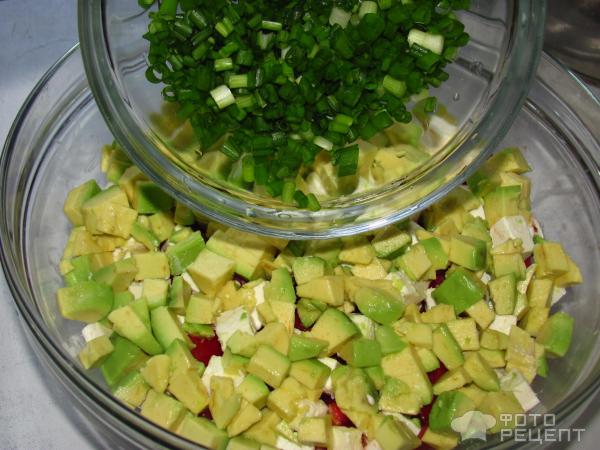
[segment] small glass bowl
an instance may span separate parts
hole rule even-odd
[[[157,113],[163,110],[160,85],[151,85],[145,77],[148,42],[142,38],[148,27],[148,14],[133,1],[107,0],[79,0],[79,28],[84,63],[92,91],[108,126],[134,162],[152,179],[181,202],[217,221],[258,233],[292,239],[323,238],[356,234],[406,218],[434,202],[464,180],[469,173],[486,158],[508,129],[524,100],[537,63],[543,37],[545,3],[537,0],[498,0],[472,1],[469,12],[460,12],[460,17],[471,37],[470,43],[462,49],[456,63],[446,66],[451,78],[439,88],[432,91],[456,121],[456,131],[445,140],[430,161],[406,177],[369,190],[323,201],[321,210],[314,212],[287,205],[276,199],[237,188],[206,173],[195,170],[174,149],[175,143],[164,136]]]
[[[64,408],[81,405],[117,435],[128,440],[127,448],[138,446],[145,448],[198,448],[191,443],[154,425],[113,397],[97,371],[85,371],[76,357],[82,347],[81,324],[66,320],[59,314],[55,294],[63,282],[57,268],[71,227],[61,211],[66,195],[71,188],[91,178],[103,180],[100,170],[100,147],[113,139],[90,92],[77,46],[48,72],[30,95],[15,121],[0,159],[0,204],[5,205],[0,220],[1,264],[25,329],[35,351],[75,400]],[[498,146],[520,146],[531,165],[533,213],[543,225],[545,236],[562,243],[582,270],[584,283],[571,289],[557,306],[574,316],[576,324],[571,351],[565,357],[550,361],[550,377],[535,379],[534,388],[542,403],[531,412],[556,414],[554,429],[566,428],[596,392],[600,384],[600,288],[600,153],[600,129],[597,125],[600,104],[578,80],[555,61],[545,56],[542,60],[525,107],[517,114],[514,125]],[[490,436],[487,442],[473,440],[465,443],[471,448],[496,446],[504,448],[526,445],[513,440],[502,442],[500,436]],[[107,443],[104,448],[117,448]]]

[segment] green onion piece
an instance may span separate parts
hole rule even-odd
[[[222,146],[220,150],[224,154],[228,157],[233,160],[238,160],[240,156],[241,152],[240,151],[231,140],[232,139],[228,139]]]
[[[261,28],[265,30],[274,31],[281,31],[283,27],[281,22],[265,20],[262,20],[261,24]]]
[[[196,60],[202,60],[208,52],[209,48],[208,44],[204,43],[200,43],[192,52],[192,57]]]
[[[138,5],[143,8],[146,9],[150,7],[154,4],[155,0],[138,0]]]
[[[309,193],[307,196],[307,203],[306,208],[311,211],[318,211],[322,208],[317,198],[314,193]]]
[[[175,22],[174,22],[173,26],[174,30],[175,31],[184,37],[184,39],[192,35],[193,34],[193,30],[189,25],[184,22],[180,20],[179,20]]]
[[[254,174],[255,182],[258,185],[264,185],[267,183],[268,177],[268,171],[266,165],[262,164],[255,164],[254,170]]]
[[[433,97],[429,97],[425,100],[424,107],[424,111],[427,113],[434,113],[437,107],[437,98]]]
[[[208,23],[207,19],[206,18],[200,11],[196,10],[193,10],[188,13],[188,17],[191,22],[198,28],[201,29],[207,27]]]
[[[332,131],[337,133],[346,134],[350,129],[353,123],[353,118],[344,114],[337,114],[335,118],[330,122],[328,127],[329,131]]]
[[[236,42],[235,41],[231,41],[221,48],[219,51],[220,56],[224,57],[228,57],[240,49],[240,45]]]
[[[219,59],[214,60],[214,67],[215,71],[219,72],[229,70],[233,68],[233,62],[231,58],[223,58]]]
[[[425,32],[418,29],[411,29],[408,35],[407,40],[410,46],[417,44],[422,47],[427,49],[434,53],[439,55],[442,54],[444,45],[444,36],[438,34],[434,34]]]
[[[393,3],[393,0],[378,0],[379,9],[384,10],[391,8]]]
[[[228,17],[224,17],[222,20],[215,25],[215,30],[221,35],[226,38],[227,37],[235,30],[234,26],[230,19]]]
[[[249,183],[254,182],[255,177],[254,173],[254,169],[255,165],[254,158],[250,155],[246,155],[242,160],[242,177],[243,181]]]
[[[226,85],[222,85],[210,91],[211,96],[219,108],[220,109],[224,109],[231,105],[235,103],[235,98],[230,89]]]
[[[378,6],[376,2],[367,0],[361,3],[360,6],[358,14],[359,19],[362,19],[365,15],[370,14],[376,14],[378,10]]]
[[[163,0],[161,3],[159,10],[159,14],[166,16],[174,17],[176,15],[177,11],[178,0]]]
[[[251,66],[254,60],[254,56],[251,50],[243,49],[237,53],[236,60],[236,64],[243,66]]]
[[[273,33],[265,33],[259,32],[257,35],[257,43],[261,50],[266,50],[268,47],[270,42],[273,37]]]
[[[352,13],[344,10],[334,5],[330,14],[329,19],[329,24],[333,26],[337,24],[342,28],[346,28],[351,19]]]
[[[334,152],[334,159],[333,161],[334,165],[338,167],[338,176],[340,177],[347,176],[355,174],[358,166],[359,154],[359,148],[357,144],[341,149],[336,149]]]
[[[288,180],[284,181],[282,193],[281,195],[281,199],[283,203],[290,204],[294,202],[294,195],[296,188],[296,184],[294,181]]]
[[[381,131],[391,126],[394,122],[393,118],[389,114],[387,111],[382,111],[373,116],[371,121],[372,125],[379,131]]]
[[[383,85],[384,89],[392,94],[397,97],[401,98],[405,95],[407,86],[405,82],[401,80],[397,80],[389,75],[386,75],[383,80]]]
[[[239,75],[230,75],[228,78],[228,85],[231,89],[246,88],[249,86],[248,79],[248,75],[246,74],[243,74]]]
[[[296,190],[293,197],[298,207],[303,209],[307,208],[308,204],[308,199],[306,195],[301,191],[300,190]]]
[[[236,97],[236,103],[239,108],[244,109],[249,109],[254,107],[255,103],[254,96],[250,95],[244,95],[246,96],[242,96]]]
[[[327,139],[321,136],[316,136],[313,141],[314,144],[323,149],[327,151],[329,151],[333,149],[333,143]]]

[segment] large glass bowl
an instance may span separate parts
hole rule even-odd
[[[534,0],[473,0],[469,11],[459,15],[472,39],[462,50],[456,63],[447,66],[451,79],[433,92],[456,120],[456,131],[447,136],[432,160],[404,178],[367,191],[324,201],[319,212],[296,209],[277,200],[233,187],[208,174],[192,169],[174,148],[175,144],[166,137],[155,117],[162,107],[161,86],[150,84],[145,77],[148,42],[142,38],[148,27],[148,15],[133,1],[111,0],[79,0],[79,30],[84,62],[92,91],[109,128],[136,164],[157,183],[185,204],[220,222],[259,233],[289,238],[322,238],[360,233],[400,220],[429,205],[464,180],[465,176],[487,156],[508,129],[525,97],[541,50],[545,2]]]
[[[75,398],[74,405],[81,405],[116,433],[141,446],[191,447],[190,443],[154,425],[113,398],[98,373],[84,371],[76,356],[83,343],[80,324],[63,319],[58,311],[54,292],[63,284],[57,268],[71,226],[61,211],[67,191],[89,178],[102,178],[99,169],[100,147],[113,139],[104,122],[87,83],[77,46],[46,74],[26,101],[11,130],[0,160],[0,204],[4,206],[0,218],[1,260],[4,272],[27,333],[36,352]],[[600,105],[578,80],[546,55],[540,65],[526,105],[517,116],[511,130],[499,146],[521,146],[532,166],[534,215],[542,222],[546,236],[561,241],[581,268],[586,282],[569,291],[569,295],[559,303],[559,307],[575,317],[576,323],[572,349],[565,358],[551,361],[550,378],[537,380],[534,386],[543,402],[533,411],[556,413],[556,427],[565,428],[597,389],[600,382],[600,236],[600,129],[597,125]],[[496,437],[486,442],[468,441],[475,444],[509,446],[516,443],[502,442]]]

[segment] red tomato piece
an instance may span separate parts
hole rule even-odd
[[[223,354],[220,343],[216,335],[210,338],[206,338],[202,337],[189,335],[189,337],[192,341],[195,346],[191,351],[192,354],[197,360],[202,362],[206,365],[208,365],[209,361],[212,356],[222,356]]]

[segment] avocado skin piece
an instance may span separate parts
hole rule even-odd
[[[432,296],[436,302],[451,305],[454,307],[456,314],[460,314],[478,301],[482,299],[484,295],[484,289],[476,278],[463,269],[458,268],[444,280],[440,286],[433,291]]]

